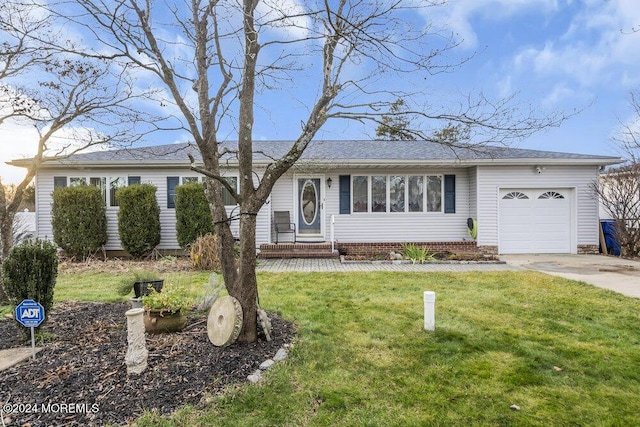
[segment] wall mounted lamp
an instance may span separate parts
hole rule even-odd
[[[330,176],[326,181],[328,188],[331,188],[332,183],[332,179]]]

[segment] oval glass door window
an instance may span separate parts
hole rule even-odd
[[[317,213],[318,209],[318,193],[314,183],[310,180],[306,180],[303,186],[303,191],[302,189],[301,196],[300,205],[303,213],[302,217],[304,221],[307,225],[313,224],[316,218]]]

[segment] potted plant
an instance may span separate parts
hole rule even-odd
[[[127,276],[122,280],[118,286],[118,293],[123,296],[128,295],[133,288],[135,298],[139,298],[150,293],[152,288],[156,292],[161,292],[164,284],[164,280],[158,278],[156,273],[144,270],[134,270],[131,276]]]
[[[175,332],[182,330],[186,324],[187,320],[184,312],[193,306],[194,300],[187,294],[186,289],[182,286],[166,286],[163,292],[156,292],[153,288],[149,294],[142,297],[143,306],[145,310],[144,321],[146,331],[150,333]]]

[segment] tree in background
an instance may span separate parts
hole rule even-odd
[[[294,166],[318,132],[330,120],[344,119],[383,125],[383,114],[399,99],[424,99],[422,86],[380,85],[382,76],[393,76],[400,84],[410,78],[419,78],[430,83],[434,75],[452,70],[463,62],[447,63],[448,54],[458,42],[421,19],[420,9],[439,6],[441,2],[401,0],[391,2],[346,0],[287,3],[253,0],[194,0],[158,3],[139,0],[62,0],[48,3],[51,12],[68,27],[90,35],[92,41],[69,50],[87,58],[107,59],[127,70],[134,70],[141,84],[160,87],[164,92],[149,101],[170,108],[182,131],[187,131],[202,155],[202,164],[192,164],[192,169],[212,178],[204,187],[218,235],[222,271],[229,294],[239,300],[243,310],[241,341],[255,341],[258,292],[256,277],[256,215],[267,200],[276,181]],[[432,101],[416,102],[404,113],[411,114],[439,129],[446,123],[458,123],[469,128],[474,143],[503,142],[528,136],[540,130],[561,123],[565,117],[561,115],[539,117],[530,109],[514,108],[511,98],[491,102],[481,94],[465,98],[454,111],[449,111]],[[277,112],[278,105],[262,105],[275,92],[280,100],[286,90],[302,105],[300,117],[290,119],[301,124],[299,133],[282,156],[273,157],[270,163],[258,171],[254,167],[253,129],[256,109]],[[240,261],[235,263],[234,240],[223,198],[224,187],[239,205],[240,228]],[[224,179],[225,156],[237,160],[240,180],[238,191]],[[220,144],[227,140],[238,140],[238,148],[228,149]],[[433,131],[412,130],[411,135],[419,139]]]
[[[616,239],[620,246],[622,256],[631,257],[640,257],[640,91],[631,91],[629,104],[633,112],[631,120],[621,122],[620,132],[612,138],[618,147],[621,154],[628,160],[626,164],[620,167],[610,168],[606,173],[601,175],[599,182],[593,184],[593,189],[600,199],[600,204],[609,217],[616,220]]]
[[[376,127],[376,136],[383,140],[417,140],[416,136],[412,131],[411,118],[407,116],[404,111],[406,107],[404,99],[398,99],[391,104],[389,112],[381,116],[380,119],[381,123]]]
[[[74,44],[50,21],[49,16],[39,7],[17,0],[5,0],[0,5],[0,112],[0,126],[10,123],[17,123],[34,127],[37,133],[36,155],[32,158],[16,164],[27,169],[24,178],[15,187],[9,198],[0,179],[0,256],[5,257],[13,245],[14,219],[22,204],[29,185],[43,163],[53,159],[60,159],[80,151],[96,146],[136,141],[142,128],[137,126],[148,115],[129,109],[128,104],[138,98],[132,85],[121,68],[115,66],[107,61],[94,58],[71,57],[65,51]],[[3,141],[2,144],[15,144],[17,141]],[[0,302],[5,299],[0,288]]]

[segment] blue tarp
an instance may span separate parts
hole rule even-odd
[[[620,256],[621,252],[619,243],[617,242],[616,235],[616,220],[601,220],[601,225],[603,233],[605,238],[605,242],[607,247],[608,253],[616,256]]]

